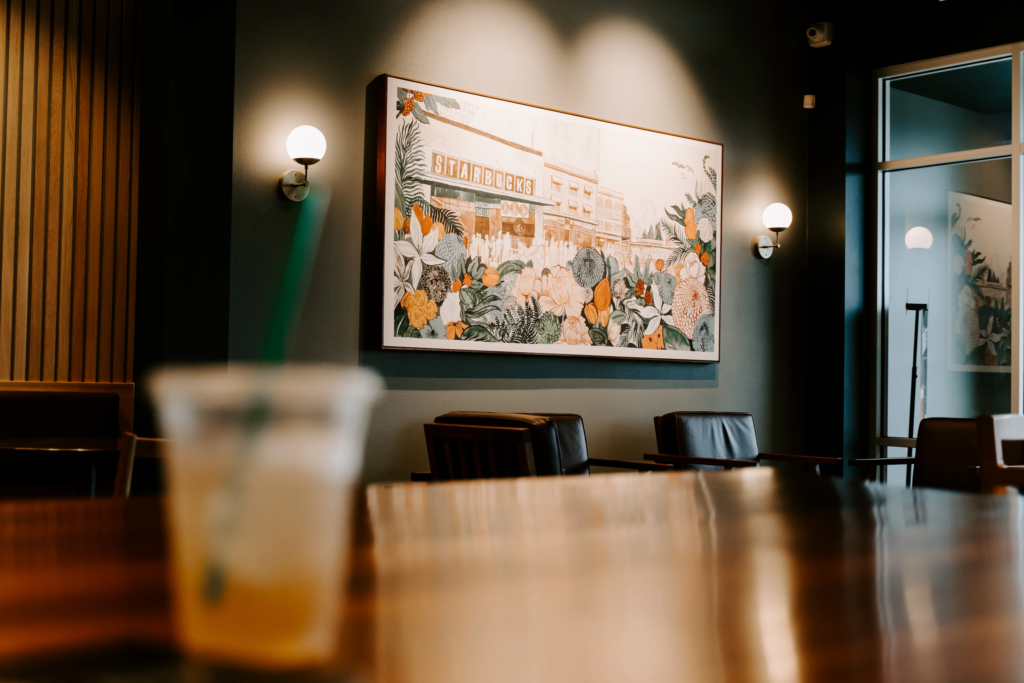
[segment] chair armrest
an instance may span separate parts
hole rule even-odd
[[[662,454],[644,454],[644,460],[673,465],[706,465],[730,468],[743,467],[753,467],[757,466],[757,460],[724,459]]]
[[[863,458],[851,459],[847,462],[851,465],[874,466],[899,465],[912,465],[916,463],[916,457],[903,457],[899,458]]]
[[[614,468],[634,469],[640,471],[671,471],[673,468],[667,465],[646,461],[634,461],[611,459],[589,458],[587,462],[589,466],[596,466]]]
[[[810,465],[842,465],[842,458],[818,456],[795,455],[761,452],[758,456],[759,460],[794,462],[802,463]]]
[[[428,472],[410,472],[410,481],[415,482],[433,482],[434,480],[432,473]]]

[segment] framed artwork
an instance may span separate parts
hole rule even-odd
[[[720,360],[723,145],[565,113],[386,75],[381,163],[384,251],[383,346],[387,348],[542,354],[711,362]]]
[[[1011,204],[995,201],[957,192],[948,192],[949,234],[950,370],[973,372],[1011,372],[1011,298],[1013,241]]]

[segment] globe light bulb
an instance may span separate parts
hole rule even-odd
[[[920,225],[909,230],[905,236],[905,244],[908,249],[930,249],[933,243],[933,236],[930,230]]]
[[[763,222],[766,228],[773,230],[784,230],[790,227],[793,217],[791,210],[785,204],[779,203],[774,203],[767,207],[763,214]]]
[[[307,125],[302,125],[292,130],[287,138],[286,147],[289,157],[296,161],[307,165],[315,163],[323,158],[326,150],[326,140],[323,134],[315,127]]]

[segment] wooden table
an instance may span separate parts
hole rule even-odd
[[[338,666],[381,682],[688,681],[1024,681],[1024,509],[1018,496],[978,496],[784,476],[766,467],[725,473],[626,474],[435,484],[372,485],[360,512],[349,601]],[[158,501],[0,504],[0,658],[131,636],[169,642],[161,515]],[[75,530],[61,525],[84,510],[93,517]]]

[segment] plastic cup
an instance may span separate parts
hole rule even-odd
[[[169,369],[154,375],[151,385],[163,434],[168,439],[167,476],[175,622],[180,643],[190,654],[268,668],[300,668],[324,663],[332,658],[344,595],[350,537],[351,494],[361,472],[365,437],[370,411],[383,386],[378,376],[364,369],[334,366],[233,366]]]

